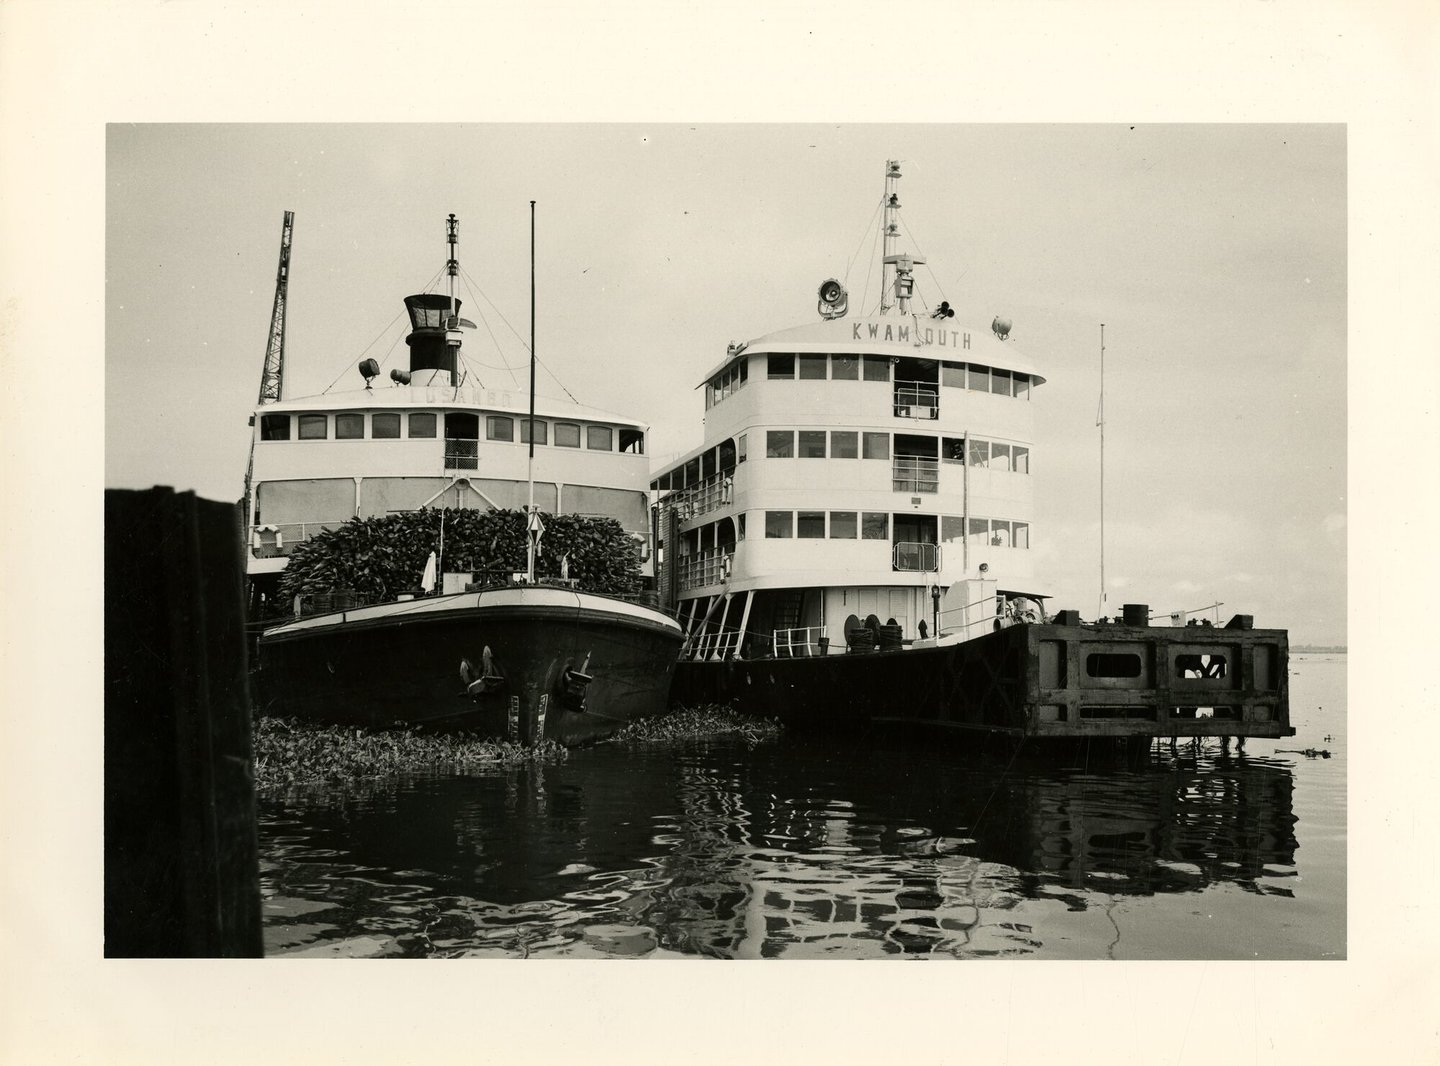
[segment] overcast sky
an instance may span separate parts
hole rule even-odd
[[[949,299],[961,324],[983,331],[996,313],[1013,319],[1011,339],[1049,379],[1035,394],[1036,562],[1056,601],[1093,617],[1099,594],[1099,338],[1106,323],[1106,565],[1111,611],[1131,600],[1169,611],[1224,601],[1221,616],[1243,611],[1305,643],[1344,643],[1346,511],[1346,133],[1341,125],[213,125],[110,125],[107,138],[106,483],[117,488],[169,484],[220,499],[238,499],[271,313],[282,212],[295,211],[286,350],[285,398],[360,385],[359,359],[405,366],[400,298],[429,284],[445,262],[444,216],[460,217],[461,300],[480,328],[466,338],[470,373],[489,386],[524,383],[528,318],[528,200],[537,200],[539,388],[649,421],[656,460],[699,444],[704,402],[694,386],[732,342],[813,320],[817,283],[837,275],[852,289],[852,314],[875,307],[879,278],[874,232],[886,159],[901,159],[902,245],[925,254],[918,290],[929,305]]]

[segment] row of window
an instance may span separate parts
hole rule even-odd
[[[738,359],[716,375],[706,385],[705,406],[707,410],[740,389],[748,379],[748,359]]]
[[[890,381],[892,359],[887,356],[865,355],[770,353],[767,357],[767,378],[771,380],[847,380]],[[970,363],[941,363],[939,369],[939,383],[947,386],[1029,400],[1031,375]]]
[[[882,432],[832,430],[767,430],[766,435],[766,458],[857,458],[888,460],[891,456],[891,434]],[[1029,474],[1028,447],[972,437],[969,441],[969,462],[971,466]],[[905,444],[910,458],[942,459],[947,462],[962,463],[966,462],[966,442],[964,438],[940,438],[906,435]],[[738,437],[740,462],[745,460],[745,435]]]
[[[771,539],[857,539],[890,540],[891,514],[879,512],[824,511],[765,511],[765,537]],[[979,517],[940,516],[940,543],[957,543],[967,538],[972,546],[1014,547],[1028,549],[1028,522]],[[744,536],[742,522],[740,538]]]
[[[292,439],[307,440],[333,439],[341,440],[366,438],[373,439],[436,439],[440,430],[439,414],[431,412],[411,412],[405,415],[394,412],[348,412],[331,415],[318,413],[286,414],[265,414],[261,416],[261,441],[279,441]],[[557,421],[553,423],[554,446],[580,448],[601,451],[615,451],[617,431],[609,426]],[[485,432],[487,440],[529,443],[531,419],[491,414],[485,418]],[[445,437],[458,440],[475,440],[479,438],[479,415],[449,412],[445,417]],[[643,454],[643,434],[640,430],[620,429],[618,435],[620,450]],[[552,424],[538,417],[534,420],[535,444],[549,444]]]

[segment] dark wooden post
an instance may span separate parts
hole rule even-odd
[[[251,760],[251,718],[244,625],[243,570],[235,506],[160,489],[105,492],[105,956],[110,957],[192,957],[262,955],[256,823]]]

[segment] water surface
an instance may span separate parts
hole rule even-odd
[[[403,957],[608,957],[1321,959],[1345,956],[1345,669],[1343,655],[1292,658],[1292,718],[1299,735],[1286,741],[1249,741],[1243,755],[1218,744],[1163,746],[1142,766],[1090,765],[1083,753],[1064,763],[973,752],[926,734],[789,735],[754,747],[730,739],[652,751],[606,746],[575,752],[562,764],[453,775],[406,777],[273,793],[261,799],[261,851],[267,954]],[[1327,749],[1329,759],[1299,754],[1304,748]]]

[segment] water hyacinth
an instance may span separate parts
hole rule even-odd
[[[350,726],[324,725],[295,719],[260,716],[254,720],[253,738],[255,785],[262,791],[295,784],[345,782],[400,774],[505,767],[529,762],[552,763],[566,760],[569,751],[552,740],[526,746],[463,733],[424,732],[417,729],[373,730]],[[775,721],[745,717],[727,706],[708,705],[697,708],[679,708],[665,715],[630,722],[607,740],[628,746],[673,743],[724,736],[738,736],[752,744],[775,738],[781,728]]]
[[[631,745],[679,742],[723,736],[739,736],[751,744],[775,738],[782,729],[775,720],[755,718],[742,715],[727,705],[708,704],[695,708],[678,708],[665,715],[633,721],[624,726],[609,738],[610,742]]]
[[[257,717],[253,725],[255,786],[262,790],[303,782],[340,782],[395,774],[498,767],[527,762],[556,762],[566,759],[566,749],[551,740],[528,746],[456,733],[426,733],[415,730],[371,730],[354,727],[321,725],[290,718]]]

